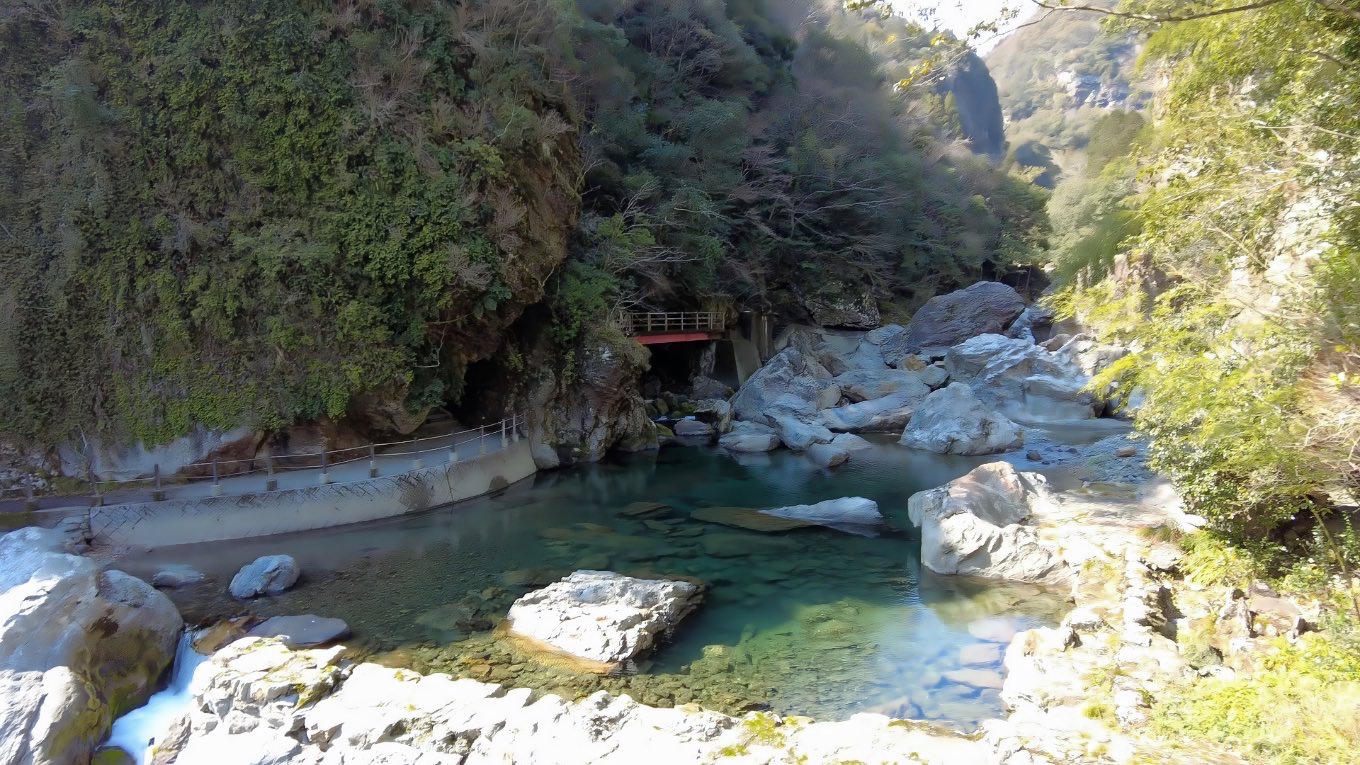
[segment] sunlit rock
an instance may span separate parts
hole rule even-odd
[[[65,537],[54,530],[26,528],[0,536],[0,695],[0,762],[43,763],[88,762],[95,745],[107,734],[113,718],[141,704],[150,696],[166,667],[171,663],[183,623],[171,600],[150,585],[117,570],[101,571],[95,561],[65,552]]]
[[[1024,443],[1024,434],[1020,427],[1006,417],[983,403],[967,384],[956,382],[930,394],[914,411],[900,439],[901,445],[942,454],[979,455],[999,453],[1021,448]]]
[[[648,651],[656,641],[696,607],[702,598],[702,588],[692,582],[638,579],[610,572],[580,570],[542,589],[529,593],[514,602],[509,612],[508,625],[512,633],[534,640],[563,653],[603,665],[616,665]]]
[[[1052,501],[1041,475],[1017,472],[1009,463],[997,462],[978,467],[968,474],[943,486],[913,495],[908,502],[909,518],[922,530],[922,563],[933,572],[1042,583],[1054,583],[1066,580],[1070,574],[1058,552],[1039,539],[1037,531],[1025,523]]]

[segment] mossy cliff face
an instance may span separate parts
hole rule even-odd
[[[579,209],[580,161],[571,99],[553,79],[556,17],[493,18],[485,5],[377,3],[331,8],[283,0],[194,4],[94,2],[17,9],[0,21],[0,175],[0,219],[7,221],[0,247],[0,395],[13,404],[0,432],[48,443],[96,429],[121,441],[163,442],[199,426],[222,431],[247,423],[268,427],[345,413],[353,398],[375,390],[415,411],[459,396],[467,364],[492,355],[525,306],[542,300],[545,281],[564,259]]]
[[[23,761],[63,763],[88,761],[95,745],[106,736],[114,718],[146,702],[172,660],[183,623],[170,599],[146,583],[117,571],[100,572],[92,560],[63,552],[63,537],[52,530],[27,528],[0,537],[0,556],[7,564],[0,576],[0,703],[0,729],[8,732]]]

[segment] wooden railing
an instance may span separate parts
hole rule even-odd
[[[720,331],[725,328],[725,316],[723,312],[654,312],[652,313],[628,313],[623,315],[620,322],[625,333],[633,336],[679,332]]]

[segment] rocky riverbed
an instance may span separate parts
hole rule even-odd
[[[983,661],[1004,653],[1005,675],[964,668],[953,672],[955,682],[996,688],[1008,710],[969,736],[890,714],[857,714],[839,723],[766,712],[725,715],[673,698],[671,708],[656,708],[605,692],[556,694],[349,661],[342,649],[291,651],[276,641],[249,638],[222,649],[195,679],[193,708],[174,728],[157,754],[157,762],[204,763],[228,754],[238,763],[307,762],[557,763],[658,761],[776,763],[870,761],[941,763],[1234,762],[1232,756],[1199,750],[1184,752],[1146,735],[1143,728],[1149,703],[1172,688],[1205,675],[1170,636],[1179,620],[1199,618],[1215,594],[1188,590],[1176,579],[1177,550],[1160,539],[1164,530],[1188,528],[1193,520],[1156,495],[1106,499],[1051,491],[1000,462],[939,490],[947,494],[960,485],[1035,509],[1023,522],[1059,561],[1071,586],[1072,608],[1056,626],[1016,632],[1004,622],[979,621],[969,628],[1001,643],[982,643],[968,651]],[[488,669],[494,673],[509,657],[489,656]],[[1212,615],[1227,640],[1234,624]],[[811,624],[824,624],[836,618],[834,607]],[[1239,652],[1252,647],[1238,640]]]
[[[602,466],[460,510],[391,524],[238,544],[222,550],[165,550],[121,561],[168,589],[194,622],[221,621],[196,644],[220,651],[194,674],[188,711],[158,738],[157,763],[602,762],[928,762],[933,763],[1236,762],[1232,756],[1155,739],[1146,724],[1152,703],[1190,685],[1253,670],[1274,635],[1293,641],[1308,630],[1316,605],[1292,603],[1257,585],[1248,594],[1186,586],[1172,539],[1197,525],[1143,465],[1143,446],[1108,419],[1109,403],[1088,389],[1090,376],[1123,352],[1081,336],[1034,342],[1037,316],[997,284],[934,300],[911,324],[847,337],[804,328],[786,333],[781,351],[730,400],[698,401],[680,439],[717,448],[671,451],[633,468]],[[57,533],[29,529],[0,538],[9,568],[1,575],[0,762],[85,762],[113,718],[144,700],[171,658],[181,621],[169,598],[132,576],[98,565]],[[310,649],[352,632],[350,648]]]

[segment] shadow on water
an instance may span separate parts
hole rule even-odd
[[[866,538],[818,528],[771,534],[706,523],[689,515],[709,506],[769,507],[849,496],[874,498],[892,526],[907,530],[907,498],[958,476],[988,459],[945,457],[906,450],[884,438],[835,471],[824,470],[788,451],[737,459],[711,448],[682,448],[554,473],[451,509],[356,526],[269,538],[161,549],[119,564],[147,577],[162,563],[189,564],[210,575],[205,585],[171,593],[191,621],[206,621],[250,610],[258,614],[313,613],[345,619],[355,632],[348,643],[359,657],[423,671],[438,671],[578,697],[602,689],[661,705],[694,702],[729,712],[768,706],[780,712],[835,719],[863,710],[939,721],[967,729],[1002,712],[998,694],[1002,650],[1014,631],[1055,622],[1064,598],[1032,588],[933,576],[921,570],[918,540],[906,532]],[[705,602],[653,656],[634,665],[631,673],[602,677],[529,653],[495,631],[515,598],[579,568],[606,569],[632,575],[692,577],[709,585]],[[283,595],[239,605],[225,596],[225,585],[237,568],[261,554],[291,553],[305,570],[302,585]],[[661,502],[672,509],[637,517],[620,512],[635,502]]]

